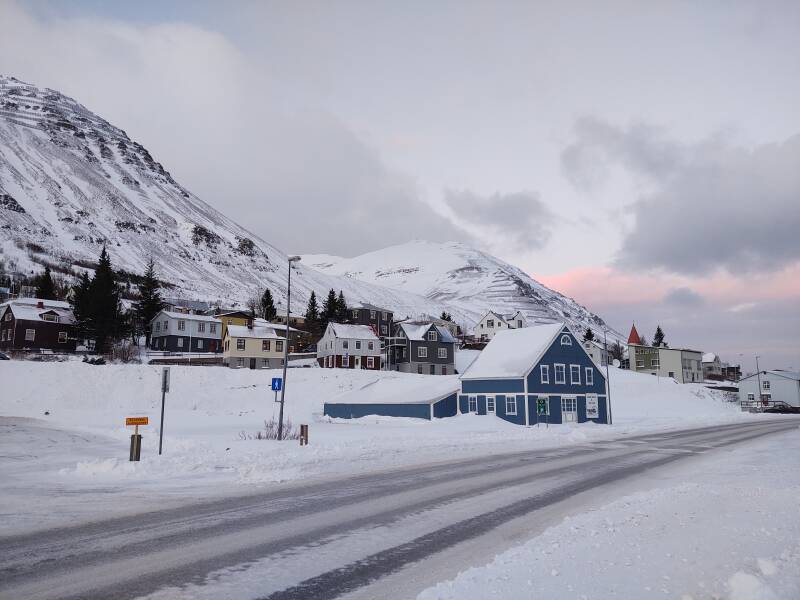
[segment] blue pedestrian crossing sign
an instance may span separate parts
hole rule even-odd
[[[272,391],[281,391],[282,387],[282,378],[278,377],[276,377],[271,379],[271,387]]]

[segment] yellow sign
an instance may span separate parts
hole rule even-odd
[[[126,417],[126,426],[143,426],[149,424],[149,418],[145,416],[146,417]]]

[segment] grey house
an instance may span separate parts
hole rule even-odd
[[[386,309],[365,303],[360,305],[349,307],[350,314],[349,323],[370,326],[378,337],[384,338],[390,335],[393,329],[393,313]]]
[[[219,319],[210,316],[193,314],[187,314],[162,310],[156,316],[151,323],[151,349],[172,352],[197,352],[218,353],[222,351],[221,335],[222,325]]]
[[[391,341],[390,365],[392,369],[402,372],[437,375],[455,375],[455,348],[456,340],[447,328],[430,323],[415,323],[405,322],[398,324],[395,328],[395,334]]]

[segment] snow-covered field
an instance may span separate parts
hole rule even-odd
[[[323,402],[380,378],[395,391],[420,389],[429,376],[319,369],[289,370],[285,412],[293,424],[310,423],[310,445],[248,439],[279,413],[268,384],[277,371],[232,370],[218,367],[171,367],[171,390],[167,397],[163,456],[157,456],[161,367],[145,365],[89,365],[76,361],[57,363],[5,361],[0,362],[0,474],[2,478],[0,526],[9,532],[44,527],[66,520],[76,522],[227,493],[241,493],[287,482],[538,447],[567,445],[657,429],[705,425],[755,417],[741,413],[736,405],[722,401],[719,393],[646,375],[613,370],[611,380],[614,427],[581,424],[533,428],[516,427],[496,418],[471,415],[432,421],[369,417],[357,420],[331,422],[321,417]],[[149,416],[151,425],[145,428],[141,463],[128,463],[129,428],[124,427],[125,416]]]
[[[609,598],[647,598],[754,600],[800,599],[800,515],[797,508],[800,495],[800,431],[795,431],[709,455],[658,473],[658,477],[638,483],[640,491],[593,510],[567,518],[526,543],[499,554],[491,564],[466,570],[453,579],[421,592],[417,600],[536,598],[604,599]]]

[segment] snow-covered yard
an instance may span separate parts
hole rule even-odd
[[[289,370],[285,412],[293,424],[310,423],[310,445],[246,439],[279,413],[268,384],[277,371],[232,370],[218,367],[171,367],[171,390],[167,397],[163,456],[157,456],[161,367],[145,365],[89,365],[76,361],[53,363],[0,361],[0,429],[0,474],[2,478],[0,526],[9,532],[49,526],[60,521],[81,521],[227,493],[239,493],[287,482],[538,447],[566,445],[665,428],[676,428],[754,418],[705,388],[623,371],[612,371],[613,427],[590,424],[523,428],[492,417],[469,415],[434,421],[369,417],[357,420],[331,422],[321,417],[323,402],[382,378],[394,390],[417,390],[430,377],[411,374],[315,369]],[[130,430],[124,427],[125,416],[149,416],[151,425],[143,429],[142,462],[127,462]]]

